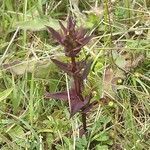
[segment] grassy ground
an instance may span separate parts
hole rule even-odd
[[[150,0],[125,0],[119,1],[101,0],[35,0],[4,0],[0,2],[0,100],[0,150],[48,150],[52,149],[63,150],[90,150],[148,150],[150,146],[150,77]],[[48,25],[59,30],[59,25],[58,20],[64,20],[64,25],[69,14],[73,15],[76,18],[78,26],[82,25],[88,29],[88,33],[95,36],[88,45],[84,47],[83,59],[88,53],[93,60],[91,71],[88,77],[86,84],[87,89],[92,89],[93,95],[93,101],[100,102],[88,113],[88,127],[89,133],[87,138],[83,137],[79,137],[79,128],[82,123],[78,114],[70,119],[68,106],[64,103],[56,100],[45,100],[43,96],[46,90],[51,92],[63,90],[71,80],[50,61],[50,57],[54,56],[60,58],[64,57],[63,51],[48,34],[45,25]],[[71,136],[65,134],[69,132],[73,132]]]

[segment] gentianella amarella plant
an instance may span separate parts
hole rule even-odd
[[[65,91],[53,93],[46,92],[45,97],[45,98],[60,99],[58,100],[68,101],[70,105],[70,113],[71,117],[78,112],[80,112],[82,116],[83,130],[85,134],[87,130],[86,119],[86,115],[90,108],[92,107],[93,103],[90,102],[92,96],[91,92],[89,95],[83,95],[84,87],[84,80],[86,79],[89,72],[92,61],[87,59],[87,57],[83,60],[77,61],[77,57],[78,57],[80,52],[85,45],[91,40],[92,36],[86,35],[86,30],[81,27],[80,28],[76,28],[76,24],[75,20],[71,17],[69,17],[68,22],[66,27],[61,23],[63,22],[59,22],[62,30],[61,34],[52,28],[47,26],[48,30],[48,31],[57,42],[64,47],[65,56],[70,58],[70,62],[68,63],[62,62],[58,60],[53,58],[51,59],[53,63],[70,76],[73,80],[73,84],[72,84],[70,89]]]

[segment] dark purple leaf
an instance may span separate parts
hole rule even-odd
[[[81,45],[79,45],[77,46],[73,49],[74,54],[75,53],[80,52],[82,47],[84,46]]]
[[[93,107],[97,104],[99,103],[96,101],[94,101],[88,105],[84,108],[83,113],[86,113],[90,111],[91,108],[92,110],[92,106]]]
[[[71,108],[71,113],[70,111],[71,117],[76,113],[82,109],[85,105],[88,105],[86,104],[90,101],[87,99],[84,100],[82,96],[82,99],[85,101],[81,101],[81,99],[76,93],[75,89],[72,89],[71,92],[70,102]]]
[[[70,55],[70,56],[75,57],[76,57],[79,52],[80,52],[82,47],[84,46],[81,45],[77,47],[73,49],[73,50]]]
[[[77,72],[79,72],[84,68],[86,64],[86,60],[82,60],[82,61],[77,62]]]
[[[92,97],[92,93],[89,94],[89,95],[85,97],[86,104],[82,109],[82,111],[88,106]]]
[[[52,34],[53,38],[55,38],[60,44],[64,44],[62,42],[62,38],[60,34],[58,33],[60,32],[58,32],[52,28],[47,26],[49,32]]]
[[[56,63],[54,64],[56,65],[62,70],[70,75],[72,74],[71,69],[71,64],[61,62],[55,59],[50,59],[54,62],[52,63]]]
[[[68,22],[67,28],[69,31],[73,31],[75,28],[76,23],[75,22],[72,17],[69,17]]]
[[[92,97],[92,93],[89,94],[89,95],[85,97],[85,99],[89,104]]]
[[[77,49],[75,48],[76,51],[69,51],[65,50],[65,55],[69,57],[77,57],[77,55],[81,50],[81,48]],[[73,50],[74,50],[74,49],[73,48]]]
[[[81,51],[82,47],[86,45],[89,41],[91,38],[91,36],[88,36],[82,39],[83,40],[78,41],[78,46],[76,46],[73,50],[73,52],[69,55],[71,56],[75,56]]]
[[[85,45],[91,40],[92,36],[87,36],[83,38],[78,41],[78,43],[82,44],[83,47]]]
[[[76,93],[74,89],[72,89],[69,91],[70,97],[71,112],[69,113],[71,113],[71,117],[76,113],[81,110],[81,108],[85,106],[88,102],[87,100],[85,101],[81,101],[80,98]],[[63,92],[49,93],[50,92],[45,93],[45,98],[49,99],[50,98],[54,99],[58,99],[66,101],[68,100],[68,95],[67,91],[65,91]]]
[[[80,111],[83,106],[85,105],[84,102],[80,101],[79,98],[76,97],[76,99],[72,99],[71,102],[71,108],[70,117],[71,117],[79,111]]]
[[[77,29],[75,35],[77,40],[83,38],[85,36],[86,32],[86,30],[82,28],[78,28],[80,29]]]
[[[64,100],[68,100],[68,94],[69,94],[70,98],[70,100],[75,99],[76,99],[77,96],[75,91],[76,90],[72,89],[68,91],[70,92],[69,93],[67,91],[52,93],[48,93],[50,92],[45,93],[45,98],[50,98]]]
[[[74,40],[69,36],[71,35],[67,35],[66,37],[65,35],[65,38],[63,42],[64,42],[64,46],[67,48],[65,49],[71,51],[74,46]]]
[[[72,98],[70,104],[71,102],[71,108],[70,117],[71,117],[83,108],[87,103],[87,101],[81,101],[79,97],[76,95],[76,97]]]
[[[67,100],[68,100],[68,94],[65,90],[64,92],[60,92],[52,93],[46,92],[44,97],[48,99],[50,98],[54,99]]]

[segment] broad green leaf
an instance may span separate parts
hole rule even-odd
[[[39,18],[33,18],[35,19],[24,21],[19,22],[15,24],[14,23],[14,28],[19,27],[22,29],[30,30],[35,31],[41,30],[45,28],[45,26],[49,26],[57,30],[58,29],[60,28],[59,25],[58,21],[54,19],[50,18],[51,19]]]
[[[8,97],[9,95],[13,90],[13,88],[8,88],[10,89],[7,89],[2,92],[0,92],[0,102]]]
[[[51,61],[46,60],[40,61],[35,60],[32,60],[28,61],[23,61],[25,62],[21,61],[23,62],[19,61],[15,61],[4,65],[3,67],[9,72],[13,73],[15,75],[22,75],[27,72],[33,73],[33,72],[35,73],[35,77],[42,78],[46,78],[50,73],[54,72],[55,68],[56,68],[55,65],[50,62]]]
[[[6,70],[11,72],[16,75],[21,75],[25,73],[26,72],[33,72],[34,70],[35,65],[37,61],[35,60],[31,60],[33,61],[24,61],[26,62],[15,61],[11,63],[7,64],[4,65],[4,67]]]

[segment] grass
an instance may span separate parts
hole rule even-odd
[[[102,150],[126,150],[148,150],[150,146],[150,88],[150,31],[149,12],[150,10],[149,1],[136,0],[134,1],[127,0],[121,1],[111,1],[106,0],[102,2],[98,0],[92,1],[89,0],[85,1],[81,0],[77,2],[70,0],[59,1],[59,0],[44,1],[40,0],[31,0],[17,1],[6,0],[0,2],[0,84],[0,149],[5,150],[13,149],[16,150],[33,150],[61,149],[70,150],[74,149],[79,150],[89,149]],[[88,28],[88,32],[94,35],[93,40],[84,49],[83,58],[89,53],[93,60],[91,71],[86,82],[87,93],[90,88],[93,92],[93,101],[98,101],[98,104],[88,113],[88,129],[89,133],[88,137],[79,137],[79,128],[82,123],[80,117],[77,113],[73,118],[69,119],[69,107],[64,103],[59,101],[45,100],[43,96],[46,90],[53,92],[63,90],[69,87],[71,82],[68,76],[62,72],[50,61],[50,57],[56,56],[63,59],[64,55],[61,47],[56,45],[52,38],[48,36],[45,25],[48,25],[59,30],[58,18],[65,20],[70,13],[77,19],[77,24]],[[68,136],[68,132],[72,132],[72,136]]]

